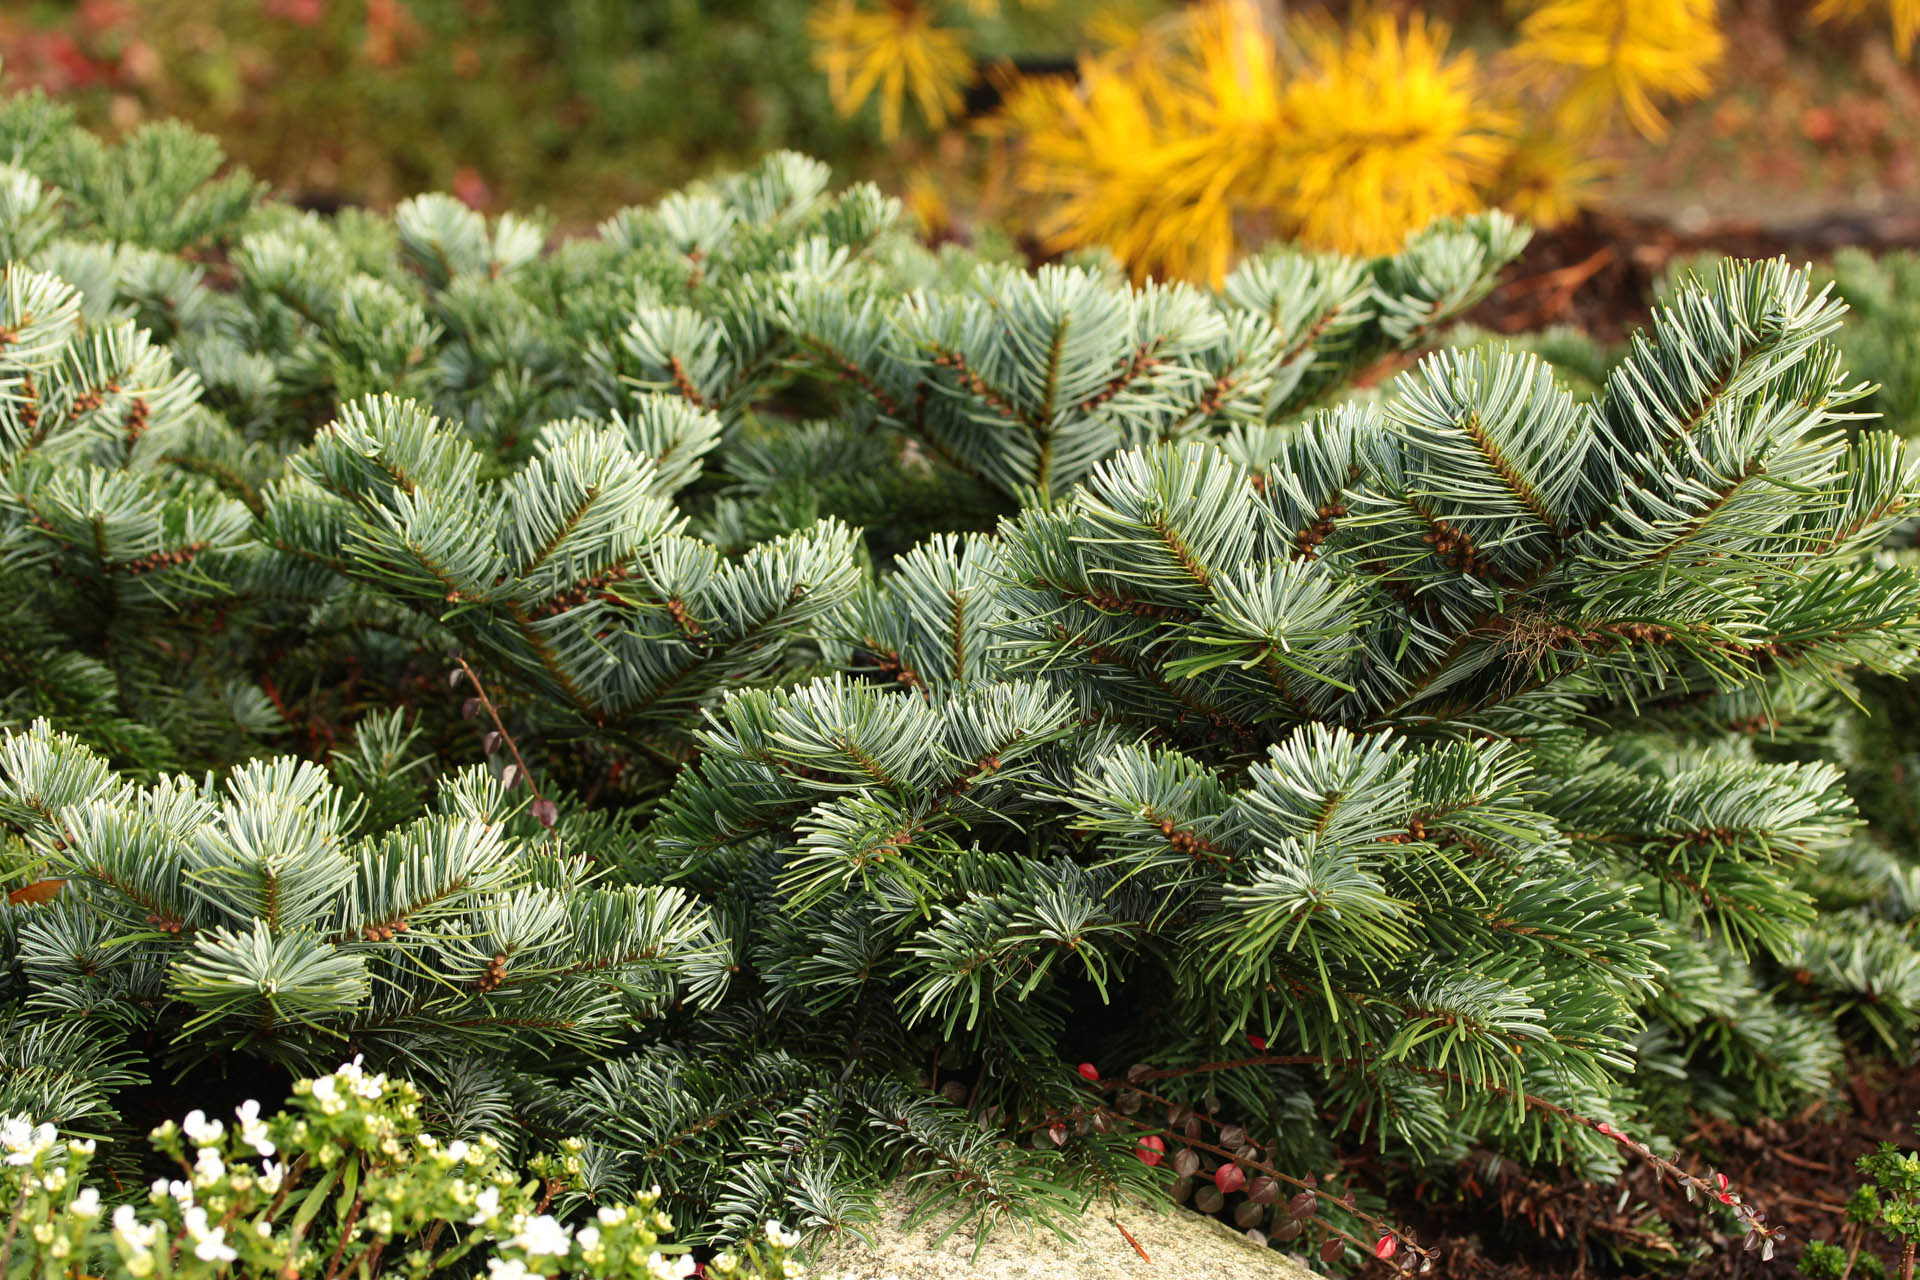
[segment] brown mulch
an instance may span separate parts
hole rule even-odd
[[[1556,325],[1573,326],[1610,345],[1644,323],[1655,283],[1675,259],[1708,252],[1757,259],[1784,255],[1793,262],[1824,260],[1843,245],[1876,251],[1920,247],[1920,212],[1884,217],[1837,215],[1790,228],[1763,228],[1757,224],[1721,223],[1687,234],[1662,221],[1591,211],[1562,226],[1538,232],[1520,258],[1504,272],[1500,284],[1467,318],[1473,323],[1499,333],[1516,333]]]
[[[1418,1230],[1422,1242],[1444,1251],[1434,1274],[1440,1280],[1545,1280],[1550,1277],[1665,1275],[1681,1280],[1749,1280],[1791,1276],[1808,1239],[1843,1243],[1844,1201],[1860,1180],[1853,1163],[1885,1140],[1912,1147],[1916,1113],[1920,1111],[1920,1063],[1895,1070],[1880,1062],[1855,1063],[1840,1101],[1815,1103],[1784,1121],[1764,1119],[1745,1126],[1708,1120],[1687,1136],[1682,1165],[1704,1175],[1716,1169],[1788,1235],[1772,1262],[1746,1251],[1729,1217],[1707,1205],[1689,1202],[1682,1190],[1637,1167],[1615,1184],[1595,1186],[1572,1179],[1546,1180],[1504,1164],[1452,1203],[1436,1204],[1413,1189],[1399,1196],[1392,1209]],[[1896,1256],[1874,1239],[1868,1245],[1897,1276]]]

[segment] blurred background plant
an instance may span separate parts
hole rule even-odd
[[[144,0],[27,0],[0,13],[0,50],[16,83],[38,84],[80,107],[85,123],[120,132],[156,116],[180,116],[220,136],[235,159],[306,202],[389,204],[420,189],[449,189],[477,208],[546,207],[562,229],[778,146],[800,147],[903,194],[930,236],[969,236],[989,225],[1007,227],[1038,253],[1107,248],[1134,274],[1218,281],[1244,247],[1278,235],[1327,250],[1380,253],[1434,216],[1499,206],[1546,227],[1597,204],[1644,198],[1676,177],[1757,165],[1776,183],[1834,150],[1864,157],[1871,174],[1828,172],[1835,184],[1916,186],[1912,64],[1920,0],[1515,0],[1494,3],[1285,5],[1276,0]],[[1739,75],[1722,67],[1730,41],[1741,50]],[[1784,149],[1771,116],[1790,112]]]

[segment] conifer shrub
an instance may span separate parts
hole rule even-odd
[[[1165,1188],[1332,1263],[1369,1254],[1417,1271],[1433,1258],[1337,1171],[1360,1146],[1437,1177],[1474,1152],[1607,1175],[1660,1149],[1690,1109],[1753,1115],[1827,1090],[1847,1037],[1906,1041],[1920,1005],[1909,926],[1882,909],[1914,875],[1900,846],[1863,838],[1846,765],[1821,738],[1861,678],[1903,679],[1913,667],[1920,579],[1884,546],[1907,523],[1919,481],[1899,438],[1851,419],[1863,392],[1834,347],[1841,300],[1787,263],[1729,263],[1682,283],[1582,397],[1528,351],[1444,347],[1382,384],[1366,373],[1383,355],[1431,346],[1525,242],[1500,214],[1436,223],[1384,258],[1263,250],[1214,291],[1131,283],[1105,258],[1029,267],[912,240],[894,202],[791,154],[609,218],[596,235],[550,247],[539,224],[425,195],[384,216],[299,214],[208,168],[202,142],[168,129],[91,151],[56,106],[29,94],[0,104],[0,475],[0,587],[16,621],[0,633],[0,1106],[144,1180],[154,1173],[134,1134],[356,1060],[417,1094],[424,1131],[522,1156],[567,1149],[544,1212],[575,1214],[649,1190],[694,1245],[752,1244],[772,1220],[809,1232],[862,1230],[891,1176],[976,1228]],[[1769,1252],[1773,1230],[1723,1182],[1693,1178]]]

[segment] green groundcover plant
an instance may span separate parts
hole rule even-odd
[[[1920,581],[1902,553],[1920,480],[1899,436],[1858,419],[1867,387],[1844,369],[1839,297],[1787,263],[1728,263],[1676,283],[1631,346],[1571,387],[1531,351],[1439,341],[1526,241],[1501,215],[1438,223],[1381,259],[1261,251],[1215,292],[1129,282],[1100,258],[1029,267],[911,238],[893,201],[783,153],[554,246],[535,220],[483,217],[444,195],[327,219],[268,201],[202,137],[161,125],[105,147],[38,95],[0,100],[0,798],[0,1111],[32,1134],[36,1260],[96,1253],[196,1234],[186,1202],[123,1193],[202,1158],[164,1119],[294,1094],[270,1142],[307,1151],[315,1084],[345,1062],[394,1091],[382,1115],[474,1153],[576,1249],[596,1210],[653,1194],[691,1246],[784,1250],[765,1228],[865,1232],[888,1179],[975,1229],[1168,1187],[1282,1245],[1421,1270],[1433,1256],[1334,1175],[1357,1147],[1434,1177],[1479,1154],[1609,1176],[1697,1110],[1748,1116],[1826,1092],[1849,1039],[1907,1048],[1920,1006],[1911,848],[1872,781],[1892,763],[1834,741],[1867,687],[1901,688],[1914,663]],[[455,1246],[533,1267],[527,1231],[460,1219],[433,1161],[341,1163],[323,1141],[304,1172],[337,1257],[299,1275],[430,1265]],[[228,1244],[277,1265],[308,1266],[224,1119]],[[100,1172],[100,1222],[44,1186],[61,1142],[73,1191]],[[1769,1253],[1774,1233],[1722,1180],[1693,1178]],[[345,1168],[402,1209],[376,1232]],[[1365,373],[1390,354],[1438,347],[1385,382]]]
[[[407,1083],[365,1071],[356,1060],[338,1071],[296,1084],[293,1106],[274,1116],[249,1099],[225,1122],[195,1109],[179,1124],[169,1121],[152,1133],[152,1146],[182,1176],[157,1178],[141,1204],[123,1200],[108,1213],[113,1194],[86,1180],[98,1147],[91,1139],[60,1140],[53,1125],[12,1116],[0,1121],[0,1187],[11,1212],[0,1245],[0,1276],[212,1277],[232,1274],[285,1277],[469,1274],[481,1259],[493,1280],[527,1280],[534,1275],[671,1280],[694,1273],[688,1249],[660,1241],[672,1225],[652,1189],[629,1203],[605,1204],[573,1228],[549,1212],[580,1163],[580,1141],[530,1163],[534,1178],[522,1182],[491,1137],[440,1141],[423,1123],[421,1095]],[[800,1237],[770,1222],[762,1245],[716,1256],[706,1273],[741,1280],[788,1275],[784,1256]]]

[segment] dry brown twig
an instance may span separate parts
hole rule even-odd
[[[494,725],[494,729],[482,746],[488,755],[496,755],[498,746],[503,745],[511,751],[515,763],[502,772],[502,783],[510,791],[523,779],[533,796],[530,811],[545,829],[552,829],[558,818],[557,804],[541,793],[512,735],[507,731],[495,705],[489,697],[478,677],[462,655],[456,653],[453,657],[459,668],[450,682],[457,687],[463,677],[474,690],[474,695],[463,712],[463,718],[471,718],[475,710],[484,709]],[[497,735],[498,743],[491,741]]]

